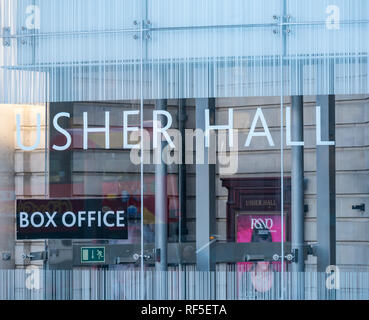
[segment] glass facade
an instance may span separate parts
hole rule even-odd
[[[1,24],[0,62],[0,98],[2,114],[0,129],[0,203],[0,286],[0,299],[363,299],[369,296],[368,182],[368,105],[369,101],[368,60],[369,5],[366,0],[309,0],[195,0],[0,0]]]

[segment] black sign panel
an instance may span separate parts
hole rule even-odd
[[[17,240],[37,239],[128,239],[127,202],[120,198],[105,198],[103,199],[47,199],[42,200],[38,199],[17,200],[16,220],[17,220]]]

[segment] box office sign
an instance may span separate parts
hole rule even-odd
[[[126,204],[122,198],[106,198],[104,199],[46,199],[42,200],[38,199],[17,200],[16,206],[17,240],[36,239],[128,239],[128,226]]]

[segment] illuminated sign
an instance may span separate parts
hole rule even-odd
[[[105,247],[82,247],[81,250],[81,263],[105,263]]]
[[[128,234],[126,202],[121,198],[108,198],[104,199],[50,199],[38,200],[40,199],[17,200],[17,240],[34,239],[128,239]]]

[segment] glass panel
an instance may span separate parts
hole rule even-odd
[[[0,22],[11,26],[9,39],[4,39],[1,58],[8,69],[3,74],[4,101],[28,102],[27,105],[3,105],[2,153],[3,189],[1,226],[7,232],[2,232],[0,268],[8,268],[12,271],[0,275],[8,281],[14,280],[7,292],[1,291],[0,298],[73,299],[139,299],[143,297],[145,285],[141,267],[144,260],[142,239],[150,238],[150,231],[142,228],[143,215],[140,161],[131,157],[129,144],[139,144],[140,140],[136,133],[143,123],[140,118],[142,87],[142,29],[141,2],[57,1],[0,1],[2,13],[6,18]],[[13,224],[17,216],[17,241],[12,240],[16,232]],[[41,105],[29,104],[35,101],[43,101]]]
[[[16,213],[19,208],[17,201],[22,200],[27,208],[27,200],[47,198],[48,194],[48,115],[46,104],[32,105],[10,105],[1,105],[0,136],[1,151],[0,156],[1,161],[0,210],[0,248],[1,253],[0,262],[0,271],[7,270],[12,272],[16,269],[31,268],[31,263],[33,268],[42,269],[44,265],[42,260],[30,262],[30,252],[45,251],[45,241],[33,239],[23,232],[23,241],[15,241],[16,237],[21,237],[16,232]],[[0,292],[0,299],[6,299],[8,294],[17,294],[13,291],[14,285],[4,286],[9,290],[5,293],[3,288]],[[33,223],[40,224],[36,217]]]
[[[365,175],[364,144],[361,140],[346,138],[355,132],[355,136],[360,136],[365,112],[367,95],[348,95],[347,93],[367,93],[367,61],[363,56],[367,55],[368,47],[364,40],[368,25],[368,3],[364,1],[353,2],[339,1],[333,5],[328,1],[313,1],[308,4],[296,1],[287,1],[284,29],[284,35],[286,46],[283,55],[283,74],[285,86],[281,94],[281,107],[284,113],[285,157],[284,176],[291,176],[291,233],[293,262],[286,283],[287,287],[290,282],[300,284],[296,288],[286,292],[286,298],[305,299],[312,297],[323,299],[333,299],[343,297],[346,289],[336,291],[331,289],[339,287],[333,279],[329,285],[328,277],[335,279],[340,275],[347,281],[349,271],[356,277],[361,276],[358,272],[366,269],[361,267],[360,257],[363,253],[360,241],[367,241],[356,225],[364,207],[359,205],[352,205],[365,189],[360,182]],[[311,272],[317,272],[317,292],[311,292],[308,286]]]
[[[355,2],[342,0],[334,2],[317,0],[309,1],[287,0],[286,36],[285,76],[286,80],[285,95],[292,95],[304,94],[304,95],[327,94],[366,94],[369,88],[367,78],[368,66],[367,62],[368,46],[366,39],[369,23],[369,3],[364,0]],[[335,72],[331,74],[332,67]]]
[[[300,292],[291,292],[291,296],[302,299],[317,298],[332,298],[332,291],[327,288],[325,282],[327,277],[333,272],[341,277],[339,282],[341,286],[340,290],[335,291],[337,299],[345,299],[346,295],[353,290],[354,285],[349,283],[350,277],[356,279],[366,276],[367,268],[364,261],[366,237],[362,230],[366,224],[366,188],[362,181],[366,177],[365,152],[365,117],[368,97],[364,95],[334,95],[329,98],[322,96],[315,97],[309,96],[293,97],[287,100],[285,114],[291,108],[291,119],[292,142],[304,141],[304,146],[286,146],[285,175],[292,175],[292,247],[301,250],[301,244],[320,246],[322,251],[307,255],[298,255],[299,264],[294,262],[292,270],[300,272]],[[320,292],[310,292],[308,285],[310,275],[316,272],[322,279]],[[322,140],[334,142],[336,145],[322,145],[315,133],[321,128]],[[360,283],[356,299],[365,295],[365,288]],[[326,114],[327,110],[331,109],[330,122]],[[322,121],[317,120],[317,114],[322,114]],[[331,132],[328,140],[326,135],[329,127]],[[327,267],[329,271],[327,276],[326,272]]]
[[[0,270],[0,278],[10,285],[0,288],[0,298],[112,299],[336,299],[368,297],[366,215],[367,195],[366,174],[368,79],[368,45],[369,5],[367,1],[277,0],[246,1],[242,0],[123,0],[0,0],[0,79],[0,97],[2,116],[0,121],[1,167],[0,198]],[[63,222],[63,228],[53,228]]]
[[[3,79],[1,99],[7,102],[25,103],[51,101],[56,102],[140,99],[140,37],[142,6],[143,1],[134,1],[108,0],[103,2],[95,0],[80,1],[68,0],[63,1],[51,0],[1,0],[1,8],[4,19],[1,19],[3,38],[6,43],[1,50],[1,65],[6,68],[1,74]]]
[[[203,299],[216,298],[242,299],[279,298],[281,293],[281,263],[274,255],[280,256],[282,235],[281,222],[280,135],[279,98],[230,98],[216,99],[210,98],[171,100],[145,100],[145,125],[148,129],[148,149],[152,151],[150,165],[146,163],[144,168],[145,178],[145,224],[151,224],[155,229],[156,263],[146,262],[145,273],[152,281],[152,291],[146,291],[147,298],[176,299]],[[155,163],[155,154],[159,149],[159,142],[154,148],[152,135],[155,117],[154,111],[159,112],[167,111],[162,126],[166,127],[169,118],[172,123],[168,133],[176,149],[168,154],[168,141],[163,137],[164,160]],[[210,149],[208,157],[204,137],[207,116],[211,125],[234,127],[233,146],[230,148],[230,129],[218,131],[215,136],[213,129],[209,137]],[[290,204],[288,196],[290,191],[290,179],[285,179],[286,196],[284,220],[287,226],[290,213]],[[289,240],[289,228],[285,226],[285,240]],[[184,163],[181,162],[180,151],[184,156]],[[149,247],[149,241],[145,240],[145,246]],[[265,136],[257,136],[261,131]],[[149,221],[153,215],[154,221]]]
[[[353,1],[341,0],[332,5],[328,0],[320,1],[273,0],[251,1],[233,0],[231,5],[225,0],[206,0],[188,1],[170,0],[135,1],[108,0],[103,3],[96,0],[77,1],[37,0],[2,0],[2,15],[1,24],[5,46],[1,47],[2,83],[0,101],[12,103],[119,100],[128,99],[139,99],[140,67],[140,33],[142,28],[145,43],[144,48],[148,76],[145,85],[145,97],[149,99],[166,99],[212,97],[278,96],[280,92],[279,64],[274,60],[280,49],[279,34],[282,3],[286,8],[284,26],[287,33],[285,47],[285,85],[283,89],[287,94],[297,94],[299,89],[296,85],[294,67],[297,61],[304,61],[304,94],[328,94],[330,90],[327,81],[317,82],[320,77],[317,72],[327,75],[331,64],[336,65],[335,92],[339,94],[364,94],[368,91],[367,72],[368,45],[366,39],[368,28],[368,3],[364,0]],[[156,79],[167,76],[170,81],[165,85]],[[193,41],[199,42],[197,47],[190,46]]]
[[[226,0],[196,0],[184,1],[156,0],[148,2],[148,13],[152,27],[148,44],[148,62],[147,66],[152,75],[148,77],[149,89],[144,96],[148,98],[164,98],[237,97],[266,95],[275,96],[279,94],[277,85],[278,77],[278,69],[275,58],[279,53],[280,44],[278,34],[273,32],[276,20],[272,17],[280,11],[278,1],[250,1],[234,0],[230,6]],[[158,79],[168,79],[168,81],[158,81]]]
[[[49,240],[50,250],[71,250],[73,261],[54,258],[50,260],[50,268],[81,270],[89,270],[93,269],[98,270],[106,269],[110,272],[135,271],[140,271],[141,223],[141,211],[140,166],[131,162],[130,152],[124,144],[138,144],[138,137],[128,136],[124,143],[124,131],[140,127],[139,110],[139,101],[116,101],[118,102],[60,103],[50,103],[50,121],[59,115],[68,112],[70,117],[59,118],[58,124],[71,135],[71,146],[66,150],[55,150],[55,146],[62,147],[66,142],[65,134],[52,127],[50,131],[50,199],[68,199],[73,202],[71,211],[78,211],[78,223],[82,226],[84,231],[81,235],[81,239],[74,233],[72,241],[57,240]],[[120,289],[125,280],[119,278],[112,285],[112,298],[118,299],[127,295],[126,289]],[[93,259],[94,255],[98,256],[99,252],[92,248],[103,248],[102,261]],[[134,289],[133,296],[139,298],[141,293],[138,281]],[[99,229],[105,230],[108,224],[116,226],[103,233]],[[109,134],[102,132],[109,123]],[[130,124],[124,125],[125,114]],[[128,254],[120,248],[127,248]],[[90,132],[99,128],[100,132]],[[122,220],[117,221],[119,213]],[[67,224],[73,222],[66,220]],[[125,223],[127,228],[122,228]],[[145,236],[149,235],[145,230]]]
[[[153,151],[150,164],[144,166],[145,180],[155,173],[155,192],[145,187],[145,207],[152,205],[149,196],[153,194],[154,202],[156,263],[145,263],[146,276],[154,277],[152,291],[146,291],[147,298],[155,297],[163,299],[252,299],[280,297],[281,279],[281,264],[279,260],[282,237],[281,221],[280,110],[277,86],[264,86],[268,78],[279,82],[280,39],[274,16],[262,14],[263,3],[236,1],[229,7],[225,1],[150,1],[147,6],[151,29],[147,38],[147,55],[144,60],[145,90],[145,120],[152,133],[146,135],[151,141],[147,148]],[[156,118],[165,129],[169,122],[169,136],[159,135],[158,143],[154,146]],[[267,10],[279,12],[279,3],[271,2]],[[211,130],[206,139],[206,123],[223,130]],[[239,13],[253,11],[252,18]],[[272,94],[276,97],[247,97]],[[288,211],[283,217],[288,222]],[[155,152],[160,155],[156,162]],[[160,149],[165,151],[162,159]],[[205,146],[208,138],[210,147]],[[260,52],[269,52],[262,56]]]

